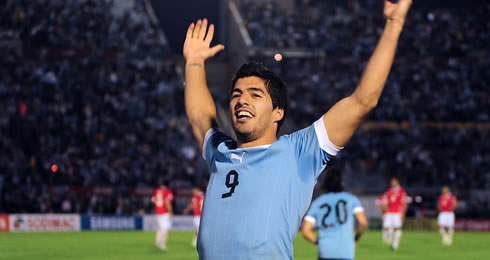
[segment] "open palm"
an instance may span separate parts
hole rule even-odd
[[[396,3],[392,3],[391,1],[387,0],[385,0],[384,11],[384,15],[387,19],[396,20],[402,22],[404,22],[409,9],[412,3],[412,0],[400,0]]]
[[[210,48],[210,44],[213,38],[214,34],[214,25],[212,24],[208,28],[208,22],[206,18],[202,20],[198,20],[196,24],[192,23],[189,27],[186,36],[183,49],[183,54],[187,61],[191,60],[195,60],[204,61],[209,58],[214,56],[220,51],[224,49],[224,45],[220,44]]]

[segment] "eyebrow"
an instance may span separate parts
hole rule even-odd
[[[252,88],[248,88],[244,91],[251,91],[265,93],[264,90],[260,89],[262,88],[254,87],[250,87]],[[244,93],[243,92],[242,90],[238,88],[234,88],[232,91],[232,93],[236,92],[240,93]]]
[[[253,91],[257,91],[263,93],[265,92],[260,88],[253,87],[246,90]]]

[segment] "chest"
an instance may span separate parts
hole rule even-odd
[[[401,200],[401,196],[402,197],[400,192],[394,191],[392,192],[390,192],[387,197],[388,197],[389,202],[393,203],[398,202]]]

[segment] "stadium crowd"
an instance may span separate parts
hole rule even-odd
[[[490,38],[490,21],[485,17],[490,10],[490,3],[482,8],[456,9],[414,9],[400,40],[400,46],[388,85],[380,102],[384,109],[376,109],[369,117],[374,120],[453,121],[473,121],[488,122],[490,75],[490,54],[487,49]],[[324,109],[325,97],[329,105],[351,91],[358,81],[368,58],[373,51],[383,24],[382,17],[376,12],[362,12],[353,7],[329,4],[329,1],[317,1],[313,8],[308,5],[289,13],[281,11],[276,1],[267,1],[260,3],[253,1],[243,1],[242,11],[255,46],[265,47],[317,49],[323,50],[327,53],[325,58],[284,60],[281,65],[272,66],[281,71],[290,85],[298,85],[292,90],[308,95],[296,106],[304,111],[305,118],[311,122],[311,116]],[[313,89],[328,90],[328,97],[314,94]]]
[[[135,1],[136,6],[119,16],[108,11],[115,5],[111,0],[41,0],[37,1],[5,1],[0,6],[0,101],[0,113],[0,212],[76,212],[94,214],[133,214],[151,211],[149,197],[134,191],[134,187],[154,187],[164,178],[172,180],[170,187],[189,187],[196,176],[207,175],[184,113],[182,76],[158,31],[146,14],[141,1]],[[404,127],[362,128],[333,163],[348,174],[399,176],[406,187],[451,185],[461,192],[471,189],[489,189],[490,183],[488,129],[464,126],[448,127],[423,127],[419,122],[451,122],[488,123],[490,76],[488,45],[490,34],[490,23],[483,15],[489,12],[488,6],[468,16],[465,10],[415,10],[410,17],[390,79],[378,107],[367,119],[379,123],[387,121],[408,122]],[[357,11],[355,4],[350,7],[334,6],[316,0],[314,7],[302,6],[285,15],[271,2],[262,5],[244,0],[241,10],[247,21],[247,26],[256,47],[302,48],[326,50],[326,57],[314,59],[285,59],[281,62],[266,61],[267,65],[282,76],[289,85],[290,106],[289,115],[297,128],[310,124],[331,105],[352,91],[376,42],[382,21],[378,14]],[[466,214],[476,217],[490,215],[489,207],[481,207],[481,201],[472,201]],[[7,42],[18,43],[16,48],[5,46]]]
[[[6,35],[16,35],[21,47],[2,49],[0,64],[0,102],[3,108],[0,113],[0,212],[55,212],[72,211],[90,213],[134,213],[149,206],[149,197],[128,195],[129,187],[155,187],[162,177],[172,179],[176,186],[182,178],[184,186],[199,171],[196,153],[197,149],[183,111],[183,80],[167,50],[166,44],[158,36],[158,30],[149,20],[141,3],[120,17],[110,13],[113,1],[8,1],[1,4],[0,30]],[[75,193],[70,190],[71,186],[92,187],[113,187],[113,192],[98,194],[81,190]],[[55,173],[51,166],[56,164],[58,169]]]
[[[490,7],[487,3],[484,7],[455,9],[435,8],[417,8],[411,13],[400,41],[400,45],[392,72],[378,106],[368,117],[369,121],[396,123],[378,130],[360,130],[334,162],[352,176],[381,174],[387,179],[392,175],[398,175],[406,187],[440,186],[447,183],[465,195],[470,203],[467,208],[468,212],[481,212],[490,201],[471,198],[468,194],[470,189],[488,189],[490,182],[489,146],[485,142],[489,132],[490,54],[488,50],[490,23],[486,17]],[[263,1],[259,2],[244,0],[240,2],[247,27],[255,46],[283,49],[323,50],[326,57],[304,58],[285,58],[279,62],[263,56],[253,57],[264,62],[275,71],[279,71],[289,86],[291,101],[289,114],[299,126],[305,127],[342,97],[349,95],[356,85],[370,55],[373,51],[383,24],[382,17],[376,12],[361,11],[360,1],[301,1],[299,7],[291,11],[284,11],[276,1]],[[378,8],[365,0],[363,8]],[[470,128],[453,122],[465,122],[471,124]],[[485,215],[490,215],[487,207]]]

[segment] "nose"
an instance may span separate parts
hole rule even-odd
[[[248,98],[246,96],[248,95],[245,93],[241,95],[240,95],[239,99],[238,97],[237,104],[238,106],[249,105]]]

